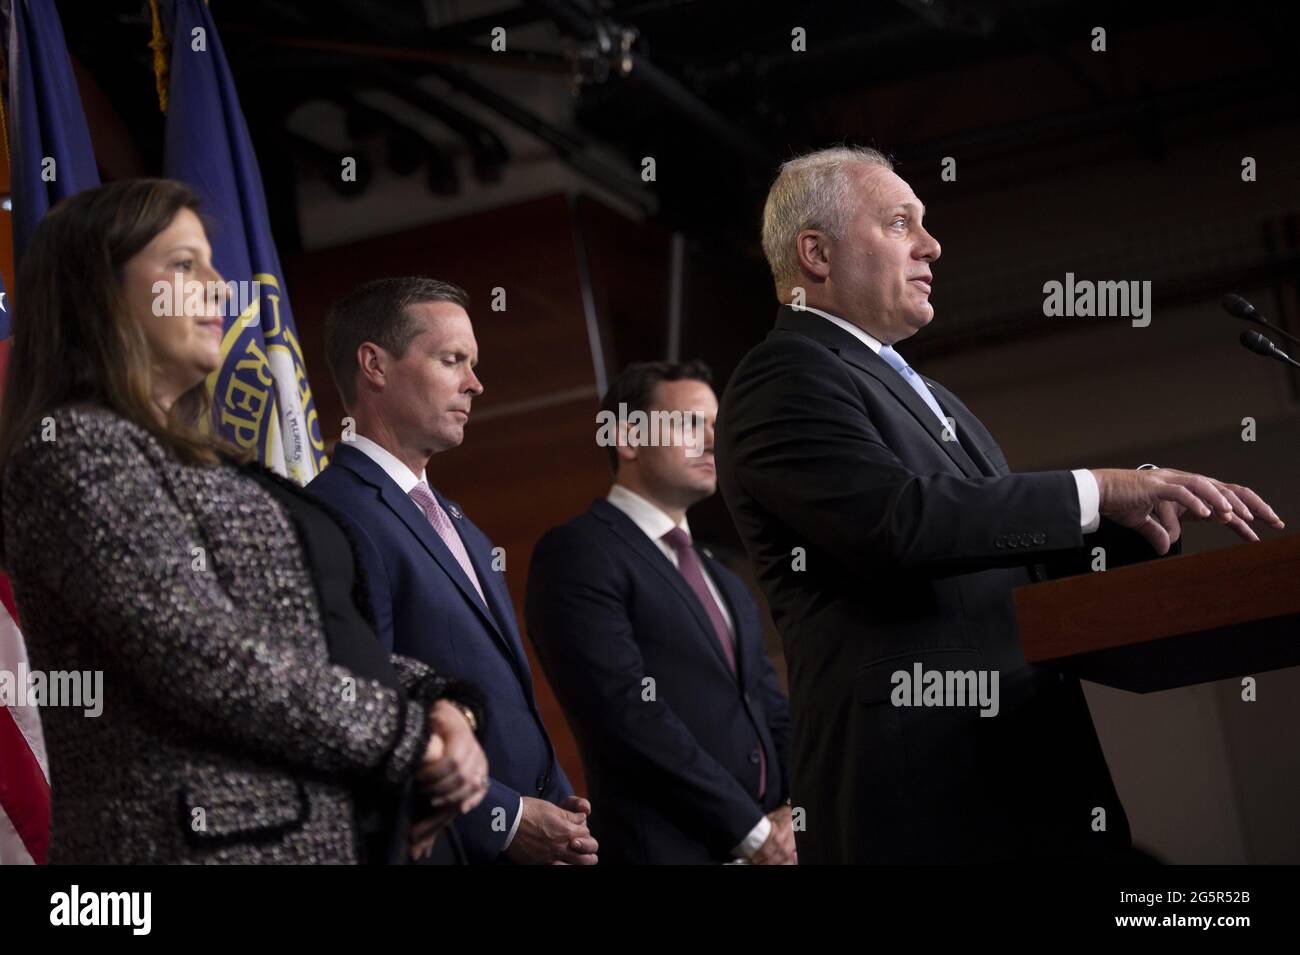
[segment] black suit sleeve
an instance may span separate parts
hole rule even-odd
[[[1077,487],[1068,470],[972,478],[950,474],[919,474],[910,470],[884,442],[848,369],[818,345],[795,342],[791,336],[774,347],[753,352],[730,386],[718,424],[726,435],[718,451],[720,465],[746,493],[787,526],[796,545],[802,540],[826,553],[850,573],[866,575],[881,572],[948,574],[1032,563],[1046,553],[1083,545]],[[1022,546],[1008,547],[1006,536],[1014,535]]]
[[[753,634],[750,643],[759,672],[755,693],[757,708],[756,718],[762,719],[767,725],[775,748],[780,778],[780,798],[783,802],[789,795],[789,759],[791,736],[788,700],[780,685],[779,679],[764,646],[762,612],[754,601],[746,584],[721,562],[709,555],[709,572],[724,594],[730,591],[729,600],[739,639],[745,640],[745,634]]]
[[[787,699],[780,686],[778,677],[766,653],[762,653],[763,673],[759,683],[758,694],[777,753],[780,771],[780,797],[782,801],[789,797],[789,758],[791,738],[791,729]]]
[[[661,700],[645,700],[647,673],[625,608],[629,581],[619,579],[599,546],[562,528],[546,534],[535,549],[530,568],[525,609],[528,630],[546,674],[571,721],[596,743],[618,771],[677,811],[680,822],[691,830],[707,829],[719,854],[727,854],[748,835],[764,813],[739,782],[698,744],[688,727]]]
[[[1103,517],[1097,530],[1084,536],[1081,550],[1050,555],[1042,561],[1047,578],[1054,579],[1092,572],[1093,550],[1099,547],[1105,551],[1106,569],[1113,569],[1143,562],[1159,557],[1148,541],[1138,533]],[[1171,545],[1166,557],[1179,556],[1182,551],[1182,538]]]

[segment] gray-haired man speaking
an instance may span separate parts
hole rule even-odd
[[[1047,562],[1058,572],[1087,569],[1081,562],[1094,546],[1105,546],[1111,566],[1168,553],[1184,519],[1217,519],[1252,541],[1251,521],[1283,526],[1270,507],[1249,489],[1178,471],[1105,469],[1012,474],[993,437],[953,393],[915,372],[893,348],[934,319],[930,296],[941,245],[923,226],[925,207],[882,154],[840,147],[786,162],[767,196],[762,239],[781,305],[774,330],[742,360],[721,401],[716,444],[721,489],[753,560],[784,640],[789,667],[793,729],[791,787],[800,862],[971,862],[1031,858],[1120,858],[1129,848],[1129,830],[1077,681],[1026,665],[1019,647],[1011,589],[1040,578]],[[998,687],[997,707],[982,705],[979,692],[956,698],[949,687]],[[899,673],[923,686],[900,693]]]

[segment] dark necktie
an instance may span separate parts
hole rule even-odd
[[[678,558],[678,567],[685,580],[700,602],[709,619],[733,674],[738,671],[732,636],[719,606],[708,587],[700,561],[686,532],[679,527],[674,527],[661,538],[672,547]],[[757,743],[760,777],[758,795],[761,801],[766,791],[766,758],[761,739]]]

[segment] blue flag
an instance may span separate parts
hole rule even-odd
[[[235,283],[237,309],[227,309],[221,367],[208,378],[222,434],[242,447],[255,450],[264,464],[304,484],[326,464],[323,441],[269,223],[262,180],[232,78],[210,11],[202,0],[168,0],[160,5],[170,53],[164,162],[165,175],[187,184],[200,198],[215,266],[226,281]]]
[[[0,344],[8,340],[12,334],[8,298],[2,275],[0,275]],[[1,368],[4,362],[0,362]],[[0,381],[4,380],[0,376]]]
[[[19,261],[38,223],[52,205],[71,194],[100,184],[91,141],[54,0],[5,0],[3,12],[7,17],[6,36],[10,87],[8,109],[15,259]],[[4,326],[0,339],[8,336],[8,314],[0,316]]]

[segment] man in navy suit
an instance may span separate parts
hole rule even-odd
[[[381,279],[362,285],[332,308],[326,324],[327,350],[332,373],[352,422],[336,447],[331,463],[307,489],[347,517],[370,587],[380,636],[388,650],[417,658],[479,686],[487,700],[486,725],[478,728],[491,776],[486,797],[475,810],[457,819],[456,828],[471,863],[493,862],[593,864],[598,848],[585,823],[592,806],[575,794],[556,758],[536,704],[530,671],[504,577],[491,542],[456,505],[430,486],[424,469],[433,455],[460,446],[473,399],[484,391],[474,372],[478,351],[463,289],[428,278]]]
[[[658,412],[666,428],[644,429],[629,441],[626,430],[608,447],[616,478],[607,498],[595,501],[590,510],[545,535],[534,550],[528,583],[526,621],[543,666],[577,737],[592,794],[601,808],[591,821],[605,860],[629,863],[723,863],[737,858],[763,864],[796,862],[791,811],[786,801],[789,728],[786,701],[764,649],[759,609],[739,578],[692,541],[685,511],[716,491],[712,433],[718,405],[705,365],[657,362],[630,366],[613,384],[603,402],[602,417],[610,422]]]

